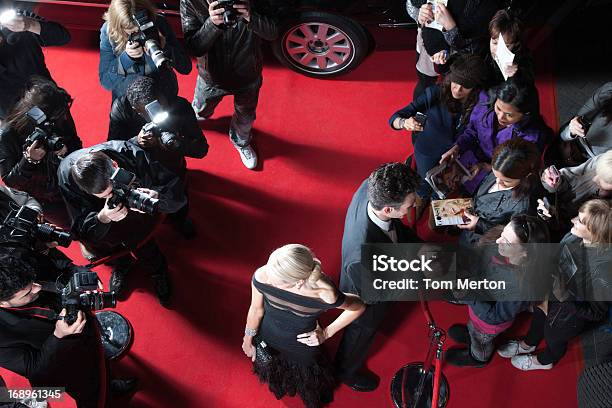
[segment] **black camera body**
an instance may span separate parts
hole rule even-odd
[[[158,99],[146,104],[145,109],[151,121],[147,123],[143,126],[142,131],[147,133],[151,133],[158,138],[164,147],[170,150],[177,150],[181,145],[180,140],[176,133],[173,132],[164,125],[167,124],[167,119],[169,115],[163,108]]]
[[[114,292],[102,292],[98,290],[98,283],[99,279],[96,273],[90,271],[86,272],[76,272],[71,278],[68,283],[61,291],[62,307],[66,309],[66,314],[63,320],[69,325],[73,324],[77,319],[79,310],[84,311],[92,311],[116,307],[116,297]]]
[[[37,141],[41,141],[45,150],[53,152],[61,150],[65,145],[63,138],[57,135],[54,131],[54,124],[48,120],[44,112],[37,106],[33,106],[26,114],[30,120],[34,122],[35,126],[34,131],[26,138],[25,145],[30,146]]]
[[[142,127],[143,132],[147,132],[152,133],[155,137],[159,139],[163,146],[171,150],[177,150],[180,146],[180,141],[175,133],[162,129],[159,125],[153,122],[149,122]]]
[[[233,6],[237,4],[241,4],[239,0],[217,0],[219,4],[216,7],[216,9],[223,8],[224,10],[223,15],[223,24],[224,28],[234,28],[237,24],[238,18],[238,14]]]
[[[48,243],[51,242],[56,242],[63,247],[67,247],[72,243],[72,238],[71,234],[49,224],[39,222],[40,216],[39,212],[27,206],[21,206],[19,209],[11,211],[0,228],[0,242],[13,242],[20,243],[29,247],[33,247],[37,240]]]
[[[113,195],[107,204],[109,208],[114,208],[121,203],[129,208],[138,210],[151,215],[155,213],[157,210],[159,200],[151,197],[145,193],[138,191],[135,181],[135,174],[121,168],[117,168],[111,177],[112,189]]]
[[[139,30],[137,32],[130,34],[129,41],[136,42],[146,50],[158,69],[164,66],[169,67],[171,66],[171,60],[166,57],[160,45],[159,33],[153,22],[150,19],[147,10],[141,9],[142,10],[137,10],[133,17],[136,26]]]

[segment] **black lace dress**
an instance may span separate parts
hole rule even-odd
[[[286,395],[294,396],[299,395],[308,408],[319,407],[332,401],[335,383],[331,363],[321,346],[313,347],[297,342],[297,334],[313,331],[317,326],[317,317],[327,310],[336,308],[344,303],[345,295],[338,291],[337,301],[333,304],[326,303],[321,300],[293,293],[259,282],[253,277],[253,283],[256,289],[263,294],[265,313],[259,328],[258,336],[272,349],[272,360],[266,363],[255,360],[254,371],[262,382],[268,383],[270,391],[279,399]]]

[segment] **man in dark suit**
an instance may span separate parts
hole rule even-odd
[[[376,169],[361,185],[354,195],[346,215],[342,247],[342,268],[340,282],[340,290],[361,296],[360,276],[366,269],[361,263],[361,245],[371,243],[406,243],[421,242],[417,235],[401,222],[411,207],[415,207],[417,200],[416,190],[420,182],[419,176],[403,163],[387,163]],[[386,314],[389,303],[368,304],[364,313],[346,328],[336,356],[336,371],[340,380],[356,391],[371,391],[377,388],[379,380],[375,376],[359,372],[365,361],[378,327]]]

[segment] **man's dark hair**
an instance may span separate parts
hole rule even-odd
[[[98,194],[103,192],[108,188],[111,177],[114,171],[113,163],[110,157],[102,152],[98,151],[85,154],[78,159],[71,167],[71,175],[77,185],[84,191],[90,194]]]
[[[152,77],[141,76],[129,85],[126,91],[126,98],[133,108],[142,109],[148,104],[158,99],[158,91],[155,80]]]
[[[0,301],[8,301],[18,292],[24,289],[29,284],[33,282],[35,278],[35,272],[33,267],[24,260],[17,256],[5,253],[1,253],[0,256]]]
[[[383,164],[370,174],[368,181],[368,199],[374,209],[379,211],[386,207],[399,208],[404,202],[408,194],[415,192],[420,183],[420,178],[418,174],[411,169],[406,164],[397,162]]]

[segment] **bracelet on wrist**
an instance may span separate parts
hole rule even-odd
[[[403,129],[405,125],[406,119],[407,118],[399,118],[398,125],[399,125],[399,129]]]
[[[38,164],[42,161],[40,160],[35,160],[31,158],[27,151],[24,151],[23,154],[23,156],[28,163],[33,164]]]
[[[246,336],[253,337],[258,333],[257,329],[245,328],[245,330],[244,332]]]

